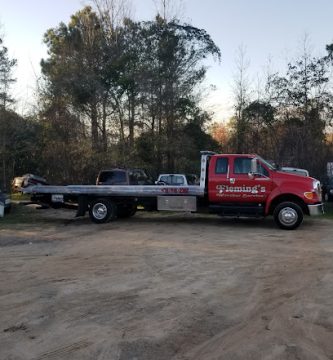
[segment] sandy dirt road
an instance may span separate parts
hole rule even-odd
[[[217,217],[186,215],[137,214],[134,218],[101,225],[92,224],[88,219],[71,220],[73,213],[64,211],[43,210],[37,215],[42,221],[0,228],[0,360],[53,359],[135,360],[244,359],[300,359],[304,360],[333,359],[333,221],[325,219],[308,219],[297,231],[283,231],[276,228],[272,220],[224,220]]]

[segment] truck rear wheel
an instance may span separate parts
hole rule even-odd
[[[128,218],[134,216],[137,210],[137,209],[136,205],[133,205],[133,206],[125,208],[123,207],[118,207],[117,212],[118,217],[121,218]]]
[[[280,228],[287,230],[291,230],[295,229],[302,223],[303,219],[303,212],[300,206],[293,202],[283,202],[276,206],[273,215],[275,221]]]
[[[94,223],[98,223],[98,224],[107,222],[113,220],[117,217],[117,206],[111,201],[107,199],[98,199],[91,202],[89,208],[89,214],[90,218]]]

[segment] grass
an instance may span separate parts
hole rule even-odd
[[[11,193],[11,195],[10,196],[12,201],[29,201],[30,199],[30,195],[28,194],[23,194],[19,192],[15,192],[17,193]]]
[[[20,204],[12,204],[11,210],[9,214],[5,214],[4,218],[0,218],[0,229],[11,228],[17,228],[22,225],[26,226],[27,224],[32,225],[40,224],[48,222],[48,220],[42,217],[40,213],[33,207]]]

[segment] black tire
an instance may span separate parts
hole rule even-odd
[[[136,204],[131,207],[127,208],[122,207],[118,207],[117,212],[118,217],[121,218],[128,218],[134,216],[137,210]]]
[[[275,209],[273,215],[276,223],[281,229],[290,230],[296,229],[303,221],[303,212],[301,207],[297,203],[291,202],[283,202],[278,204]]]
[[[114,220],[117,216],[117,206],[111,201],[110,200],[101,198],[102,199],[97,199],[91,202],[89,206],[89,215],[92,222],[99,224],[108,222]]]

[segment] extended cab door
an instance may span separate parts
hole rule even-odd
[[[235,201],[242,203],[265,203],[272,189],[272,180],[270,176],[270,172],[268,168],[266,168],[264,164],[257,162],[257,173],[250,175],[251,171],[251,164],[253,157],[239,155],[233,158],[228,188],[226,190]]]
[[[270,176],[270,171],[264,164],[258,163],[258,173],[250,177],[252,157],[244,155],[222,155],[220,156],[213,156],[210,161],[209,170],[209,178],[208,187],[209,201],[212,203],[225,203],[232,204],[253,203],[260,204],[265,203],[272,189],[272,180]]]
[[[211,158],[209,163],[208,182],[208,191],[209,201],[212,203],[218,203],[225,200],[223,189],[229,184],[230,164],[230,160],[228,156],[216,155]]]

